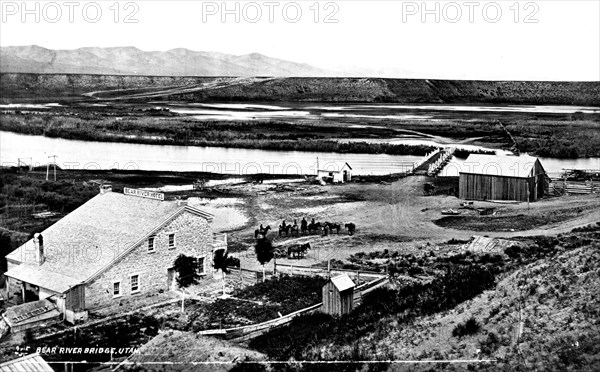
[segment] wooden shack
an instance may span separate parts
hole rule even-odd
[[[548,194],[548,177],[538,158],[527,156],[502,156],[471,154],[465,162],[459,177],[459,198],[467,200],[510,201],[536,201]]]
[[[341,183],[350,182],[352,178],[352,168],[347,162],[342,164],[332,163],[326,163],[322,168],[318,168],[317,173],[317,178],[334,183]]]
[[[325,313],[336,316],[340,316],[351,312],[353,308],[353,301],[355,284],[347,274],[343,274],[332,278],[322,287],[322,300],[323,304],[322,311]]]

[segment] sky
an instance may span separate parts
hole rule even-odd
[[[545,0],[541,1],[326,1],[119,1],[29,1],[25,2],[0,0],[0,46],[37,45],[54,49],[73,49],[90,46],[101,47],[134,46],[140,49],[164,51],[175,48],[185,48],[198,51],[213,51],[238,55],[254,52],[332,70],[357,71],[388,77],[500,80],[573,80],[600,81],[600,1]]]

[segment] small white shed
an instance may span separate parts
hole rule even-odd
[[[317,179],[321,179],[335,183],[342,183],[351,181],[352,177],[352,167],[346,162],[342,164],[334,163],[329,163],[325,164],[324,169],[318,169],[317,174]]]

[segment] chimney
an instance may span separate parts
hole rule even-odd
[[[112,192],[112,185],[106,184],[100,186],[100,194],[104,194],[110,192]]]
[[[39,233],[35,233],[33,238],[35,249],[36,259],[36,264],[41,265],[45,262],[44,249],[43,236]]]

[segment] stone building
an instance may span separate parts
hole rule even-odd
[[[226,236],[213,234],[211,229],[212,215],[180,201],[164,201],[164,195],[126,188],[124,195],[105,188],[98,195],[6,256],[9,270],[5,273],[8,302],[16,303],[47,299],[54,302],[67,321],[87,318],[87,311],[111,306],[124,299],[146,296],[174,289],[176,285],[176,274],[173,268],[175,259],[181,254],[198,258],[201,264],[203,278],[210,279],[213,274],[212,264],[214,251],[218,249],[226,249]]]

